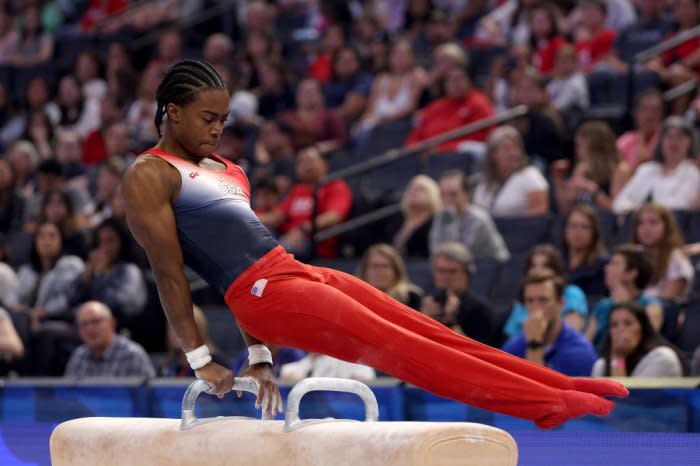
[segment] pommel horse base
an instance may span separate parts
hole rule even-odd
[[[284,421],[224,417],[199,419],[193,414],[196,397],[210,388],[206,382],[196,381],[188,388],[183,399],[182,419],[132,418],[82,418],[61,423],[52,434],[50,443],[52,466],[100,465],[105,466],[177,465],[306,466],[517,466],[518,446],[509,434],[493,427],[471,423],[379,422],[376,398],[366,385],[353,380],[326,378],[301,380],[288,395]],[[303,395],[315,389],[356,393],[363,399],[366,411],[365,422],[332,419],[318,420],[300,420],[298,414],[299,404]],[[257,392],[257,385],[251,378],[238,378],[233,389]]]

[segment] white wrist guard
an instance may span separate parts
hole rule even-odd
[[[248,347],[248,361],[250,366],[261,363],[268,363],[271,365],[273,365],[272,355],[269,349],[265,345],[261,344],[256,344]]]
[[[190,366],[193,370],[197,370],[209,364],[212,360],[209,349],[205,344],[195,349],[185,353],[188,362]]]

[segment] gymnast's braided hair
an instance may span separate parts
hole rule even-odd
[[[187,59],[179,62],[172,66],[168,71],[159,86],[156,94],[157,108],[154,121],[159,139],[162,135],[160,129],[166,110],[167,103],[173,103],[179,106],[184,106],[196,99],[198,92],[208,89],[227,89],[226,85],[212,65],[205,61]]]

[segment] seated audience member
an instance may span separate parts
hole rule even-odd
[[[100,100],[100,127],[87,134],[83,143],[80,159],[83,164],[88,165],[99,163],[108,157],[105,136],[107,127],[116,122],[123,120],[124,113],[117,99],[117,96],[113,94],[106,94]]]
[[[616,144],[623,159],[634,173],[639,165],[653,160],[655,151],[658,144],[658,138],[664,117],[664,99],[662,93],[656,88],[644,91],[637,97],[634,112],[635,130],[627,131],[618,138]]]
[[[293,147],[297,150],[315,144],[324,153],[333,151],[343,146],[347,142],[348,136],[346,124],[335,112],[327,108],[324,99],[323,91],[319,82],[307,77],[298,84],[296,94],[296,109],[284,113],[279,117],[291,126],[293,131],[292,138]]]
[[[82,150],[80,137],[76,131],[70,130],[56,131],[56,159],[61,165],[66,178],[70,184],[77,184],[81,186],[86,186],[88,182],[86,174],[88,173],[86,167],[80,160]]]
[[[575,41],[575,47],[581,69],[586,73],[597,70],[612,51],[614,43],[618,35],[616,29],[607,25],[608,13],[607,4],[611,2],[604,0],[580,0],[578,4],[578,9],[576,13],[580,18],[580,25],[574,33]],[[621,0],[621,2],[627,3],[627,0]]]
[[[5,236],[0,233],[0,303],[6,303],[8,296],[16,290],[19,284],[18,276],[13,268],[9,265],[10,257],[10,253]]]
[[[373,128],[384,122],[398,120],[412,115],[418,108],[421,95],[428,84],[428,77],[426,72],[416,64],[411,43],[407,40],[401,39],[392,44],[389,56],[389,70],[376,77],[373,82],[369,101],[365,112],[356,126],[356,137],[363,139],[361,133],[367,134]]]
[[[537,216],[546,214],[549,210],[548,183],[538,169],[529,164],[520,133],[514,128],[510,126],[501,126],[490,133],[487,143],[487,152],[485,166],[473,194],[473,203],[487,210],[492,217],[506,217]]]
[[[608,259],[603,245],[601,229],[596,213],[590,206],[580,205],[573,208],[565,219],[562,249],[569,283],[578,286],[588,296],[602,296],[606,294],[604,274],[604,267]]]
[[[141,313],[146,305],[147,297],[147,292],[143,274],[137,265],[132,262],[130,245],[131,237],[122,223],[115,219],[110,218],[102,222],[96,229],[94,233],[94,245],[89,254],[85,269],[69,286],[70,301],[73,306],[91,300],[97,300],[108,306],[117,319],[120,327],[124,326],[128,319]]]
[[[127,111],[126,122],[128,126],[130,133],[134,135],[136,148],[144,149],[153,145],[158,139],[154,124],[154,120],[157,108],[156,103],[156,93],[163,74],[161,67],[152,65],[144,69],[138,88],[137,99],[130,104]]]
[[[55,135],[54,126],[46,111],[42,109],[33,109],[28,114],[26,118],[26,127],[24,133],[21,138],[32,143],[38,151],[43,159],[50,158],[54,156],[55,142]]]
[[[539,73],[546,75],[550,74],[554,68],[556,58],[560,49],[566,45],[566,40],[559,32],[557,12],[554,6],[546,2],[542,2],[537,4],[530,10],[528,19],[531,31],[530,38],[530,44],[534,52],[533,65]]]
[[[11,317],[5,309],[0,307],[0,376],[5,376],[11,368],[12,362],[22,358],[25,353],[24,345],[13,324]]]
[[[54,51],[54,40],[50,33],[44,31],[41,19],[41,10],[39,6],[35,5],[31,6],[27,5],[21,16],[20,26],[17,39],[14,43],[14,48],[10,51],[10,56],[4,59],[6,63],[17,67],[29,67],[48,63],[52,58]]]
[[[615,136],[608,124],[601,121],[589,121],[579,127],[574,138],[576,157],[576,163],[570,176],[565,178],[570,166],[569,161],[564,159],[553,163],[551,169],[551,177],[554,188],[558,211],[564,214],[568,213],[573,206],[580,203],[589,204],[603,211],[611,211],[614,199],[631,176],[631,170],[628,164],[620,159],[619,153],[615,143]]]
[[[411,146],[426,140],[474,122],[493,116],[494,110],[490,101],[484,94],[473,88],[467,71],[464,67],[452,66],[445,74],[443,85],[445,96],[431,103],[420,113],[417,124],[413,129],[405,142],[405,146]],[[436,152],[456,152],[460,144],[465,141],[475,141],[484,142],[490,130],[486,129],[481,131],[457,138],[443,143],[437,147]]]
[[[695,150],[693,127],[681,117],[672,116],[666,119],[661,130],[658,147],[654,155],[654,159],[639,166],[632,177],[623,187],[613,202],[613,212],[618,213],[625,213],[640,207],[649,200],[670,209],[679,210],[693,210],[700,206],[700,172],[694,162]]]
[[[32,143],[25,140],[18,140],[12,144],[5,158],[9,163],[14,173],[15,181],[15,191],[26,199],[28,203],[35,191],[34,177],[38,166],[41,161],[41,156]]]
[[[344,361],[319,353],[310,353],[298,361],[285,364],[280,368],[279,378],[280,382],[287,383],[295,383],[307,377],[333,377],[359,380],[365,382],[370,381],[376,378],[376,374],[374,369],[368,366]]]
[[[592,345],[584,336],[564,323],[561,317],[563,302],[562,293],[565,285],[562,278],[545,272],[529,274],[524,280],[521,289],[522,299],[527,310],[527,318],[523,323],[523,331],[506,342],[503,348],[504,351],[570,376],[588,376],[591,372],[596,356]]]
[[[7,234],[16,232],[20,230],[23,222],[26,199],[17,188],[17,178],[13,167],[7,159],[0,159],[0,233]]]
[[[429,233],[434,215],[441,210],[442,206],[438,184],[428,176],[420,174],[412,178],[402,195],[401,204],[401,212],[389,218],[385,223],[383,234],[384,240],[392,245],[403,257],[429,258]]]
[[[694,278],[694,268],[685,254],[683,239],[674,215],[667,209],[657,204],[645,204],[635,215],[633,225],[633,243],[641,246],[654,265],[654,271],[644,292],[648,296],[668,300],[683,301],[687,296]]]
[[[132,376],[151,377],[155,376],[155,371],[149,357],[140,345],[116,333],[116,320],[111,311],[105,304],[95,301],[87,301],[76,312],[76,324],[83,344],[74,351],[65,370],[65,377],[113,377]]]
[[[281,198],[278,185],[273,178],[267,177],[262,177],[257,180],[253,186],[252,195],[252,205],[256,215],[260,216],[271,212],[275,210],[279,204]]]
[[[170,326],[168,326],[167,333],[167,354],[161,365],[157,370],[158,375],[162,377],[196,377],[188,362],[185,354],[181,347],[176,335]],[[229,367],[229,362],[222,358],[217,351],[216,347],[210,339],[208,332],[208,325],[204,313],[198,306],[194,305],[193,310],[194,321],[198,332],[209,349],[214,362],[225,367]]]
[[[253,181],[264,176],[274,178],[278,191],[283,194],[287,193],[295,180],[295,152],[292,144],[293,128],[287,123],[281,120],[269,120],[262,124],[261,130],[256,152],[256,166],[253,172]]]
[[[67,192],[55,190],[47,193],[44,197],[41,213],[39,217],[39,224],[49,222],[58,225],[61,230],[63,241],[63,249],[66,254],[77,256],[84,260],[87,256],[88,244],[89,240],[86,234],[87,219],[83,215],[73,212],[73,205]]]
[[[362,70],[362,62],[357,50],[346,46],[338,52],[333,59],[333,73],[330,81],[325,84],[325,96],[328,107],[333,110],[348,123],[354,122],[364,113],[370,93],[372,84],[372,76]]]
[[[538,245],[531,250],[526,263],[524,278],[531,274],[538,273],[548,273],[565,280],[565,266],[559,251],[550,245]],[[561,315],[567,326],[577,331],[582,331],[588,316],[588,307],[585,294],[576,284],[567,284],[561,294],[563,302],[561,309]],[[521,302],[516,302],[504,327],[504,335],[512,337],[522,332],[524,323],[527,319],[528,314],[525,305]]]
[[[494,107],[498,113],[508,110],[512,105],[512,83],[517,81],[519,77],[527,72],[531,67],[530,63],[531,61],[532,51],[527,43],[511,46],[504,55],[495,57],[491,65],[484,91],[493,103]]]
[[[531,33],[529,17],[530,13],[538,4],[538,0],[515,0],[504,2],[490,12],[480,20],[474,37],[479,41],[492,45],[497,45],[501,46],[515,44],[519,44],[527,42]]]
[[[468,69],[468,58],[463,48],[459,45],[453,42],[447,42],[438,46],[433,50],[432,57],[432,65],[429,71],[429,88],[431,96],[436,99],[445,96],[444,82],[448,71],[454,67],[459,67],[464,69]]]
[[[631,301],[638,303],[645,308],[654,329],[658,332],[663,321],[663,312],[660,302],[656,299],[646,295],[644,291],[653,273],[653,265],[642,250],[634,245],[629,244],[619,246],[612,251],[611,258],[605,268],[605,280],[609,293],[609,297],[600,301],[594,308],[585,333],[588,339],[598,347],[607,333],[610,311],[615,304]]]
[[[60,111],[58,126],[61,130],[73,130],[77,132],[81,138],[85,138],[88,134],[99,127],[100,112],[99,101],[95,99],[87,98],[82,94],[82,90],[75,76],[69,74],[62,77],[59,82],[58,93],[56,99],[56,103]]]
[[[402,303],[419,311],[424,291],[409,280],[403,260],[396,249],[389,244],[379,243],[368,248],[362,256],[357,276],[371,285]]]
[[[469,181],[464,172],[457,170],[452,170],[440,175],[439,184],[443,209],[434,216],[430,232],[430,250],[433,251],[446,242],[458,242],[463,244],[473,251],[474,259],[491,258],[500,261],[507,261],[510,257],[509,252],[501,235],[488,213],[480,207],[471,204],[469,200]]]
[[[258,99],[258,113],[262,118],[269,119],[274,119],[280,114],[295,107],[295,98],[294,93],[291,87],[288,83],[287,73],[283,63],[279,63],[275,60],[271,61],[266,58],[259,60],[257,67],[260,83],[258,87],[252,90]]]
[[[433,280],[433,290],[423,298],[421,305],[421,312],[449,327],[456,332],[486,344],[492,344],[500,339],[494,326],[495,313],[490,304],[481,298],[473,294],[469,290],[470,281],[476,272],[471,252],[462,243],[443,243],[431,256],[431,261]]]
[[[547,93],[551,99],[554,106],[559,112],[567,113],[574,112],[580,112],[587,109],[589,106],[588,86],[584,74],[579,70],[577,60],[575,49],[570,45],[564,45],[558,49],[555,64],[553,71],[553,79],[549,81],[546,87]]]
[[[314,145],[300,151],[296,161],[296,172],[299,183],[295,185],[282,203],[273,211],[260,216],[261,222],[269,228],[277,230],[282,234],[281,241],[300,258],[308,258],[312,252],[310,248],[310,235],[313,230],[311,222],[314,221],[315,231],[320,231],[343,222],[349,215],[352,205],[352,194],[346,182],[342,180],[337,180],[319,187],[317,198],[317,205],[314,210],[312,188],[327,175],[328,165],[319,149]],[[316,252],[320,257],[328,258],[336,256],[337,241],[334,237],[317,244]],[[315,219],[312,218],[314,211],[317,215]]]
[[[95,183],[95,194],[93,198],[95,202],[95,210],[90,219],[91,226],[96,227],[104,220],[112,216],[111,205],[113,199],[118,193],[122,176],[127,167],[123,158],[116,156],[112,156],[99,165],[97,172]]]
[[[618,377],[680,377],[684,376],[683,358],[676,348],[654,329],[643,306],[636,302],[622,302],[614,305],[610,311],[608,327],[608,331],[603,342],[600,357],[594,364],[591,375],[595,377],[611,376]]]
[[[280,375],[280,371],[281,367],[289,363],[298,361],[305,357],[307,353],[301,350],[294,348],[283,347],[269,343],[268,347],[272,355],[273,363],[272,371],[274,376],[279,379]],[[249,356],[248,349],[246,348],[240,352],[231,365],[231,370],[237,375],[243,374],[249,367]]]

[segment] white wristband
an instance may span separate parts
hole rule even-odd
[[[197,370],[209,364],[212,360],[209,349],[205,344],[195,349],[185,353],[188,362],[190,366],[193,370]]]
[[[272,355],[269,349],[265,345],[259,344],[248,347],[248,361],[250,366],[261,363],[268,363],[271,365],[273,365]]]

